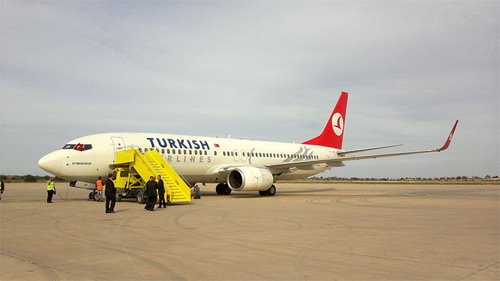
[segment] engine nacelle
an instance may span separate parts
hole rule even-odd
[[[246,191],[264,191],[270,188],[273,184],[273,177],[272,173],[268,170],[263,168],[259,168],[250,166],[245,166],[243,167],[238,167],[230,171],[228,175],[227,182],[229,186],[232,190],[239,191],[245,190]]]

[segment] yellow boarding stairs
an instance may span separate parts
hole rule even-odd
[[[145,185],[151,176],[161,176],[165,187],[165,198],[167,203],[186,202],[191,202],[191,191],[189,186],[181,177],[156,150],[147,151],[143,154],[137,149],[128,149],[120,151],[116,151],[114,164],[116,176],[115,177],[115,183],[118,193],[118,201],[122,196],[127,197],[136,197],[139,204],[145,202]]]

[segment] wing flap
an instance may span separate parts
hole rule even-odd
[[[338,155],[342,156],[345,155],[355,153],[370,151],[375,150],[389,148],[400,146],[404,145],[402,144],[392,144],[394,145],[390,145],[375,147],[360,149],[346,151],[342,151],[338,152]]]

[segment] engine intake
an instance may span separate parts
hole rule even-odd
[[[273,184],[274,179],[272,173],[268,170],[264,168],[260,168],[249,166],[243,167],[238,167],[230,171],[228,175],[227,182],[229,186],[232,190],[239,191],[245,190],[248,191],[261,191],[268,190]]]

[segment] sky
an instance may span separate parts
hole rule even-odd
[[[109,132],[150,132],[223,137],[300,143],[320,134],[341,92],[349,92],[343,150],[401,143],[405,145],[382,152],[439,148],[443,145],[455,121],[460,120],[450,148],[445,152],[347,162],[345,167],[335,168],[318,176],[377,178],[479,176],[500,176],[500,47],[500,1],[150,1],[5,1],[0,1],[1,20],[0,25],[0,175],[47,175],[36,164],[42,156],[60,148],[70,140],[86,135]]]

